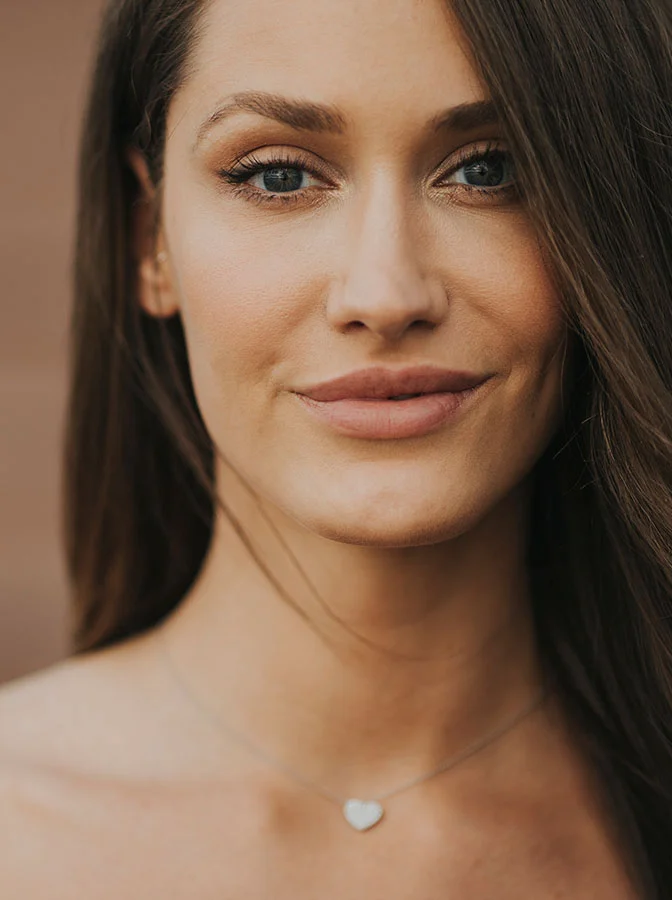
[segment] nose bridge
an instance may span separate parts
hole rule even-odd
[[[424,260],[422,229],[418,218],[422,213],[404,188],[401,180],[380,172],[353,203],[346,217],[345,227],[349,236],[339,286],[332,291],[330,313],[334,323],[342,328],[355,321],[366,325],[370,330],[391,338],[399,335],[414,322],[419,320],[436,322],[441,313],[440,292],[432,288]]]

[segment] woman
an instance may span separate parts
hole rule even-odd
[[[672,256],[672,13],[655,0],[373,1],[112,0],[105,15],[82,143],[72,384],[66,459],[67,550],[75,601],[73,656],[0,691],[3,801],[0,873],[11,898],[285,898],[665,898],[672,884],[672,509]]]

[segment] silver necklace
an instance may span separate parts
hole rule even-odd
[[[382,801],[409,789],[444,772],[478,752],[512,729],[540,705],[549,692],[548,688],[543,689],[528,706],[507,722],[467,748],[459,754],[450,758],[429,773],[413,779],[393,790],[368,800],[341,797],[305,778],[277,759],[269,755],[223,721],[217,714],[202,704],[179,674],[168,652],[160,627],[155,632],[156,640],[161,649],[160,655],[173,679],[189,701],[211,722],[253,753],[300,784],[339,806],[347,822],[358,831],[366,831],[380,822],[384,815]]]

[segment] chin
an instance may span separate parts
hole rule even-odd
[[[432,482],[433,489],[405,491],[398,486],[375,490],[371,484],[369,492],[342,489],[332,494],[323,488],[309,491],[300,498],[304,503],[297,504],[298,496],[286,511],[307,530],[331,540],[349,544],[385,548],[404,548],[439,543],[458,536],[474,526],[480,517],[474,497],[467,497],[445,489],[438,493],[435,478]]]

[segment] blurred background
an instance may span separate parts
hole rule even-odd
[[[0,143],[0,298],[3,324],[0,333],[0,673],[0,683],[44,667],[67,655],[69,616],[60,534],[60,456],[66,388],[66,358],[76,194],[75,185],[78,136],[103,0],[0,0],[0,91],[3,139]]]

